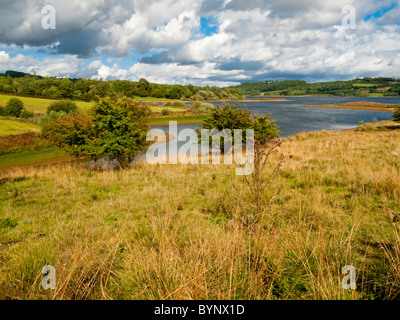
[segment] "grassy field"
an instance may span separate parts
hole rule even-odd
[[[179,125],[180,124],[194,124],[201,123],[208,117],[205,115],[200,115],[196,116],[183,116],[173,117],[175,116],[170,117],[158,118],[150,119],[149,123],[151,126],[155,126],[168,125],[170,121],[177,121]]]
[[[31,124],[17,121],[2,119],[0,119],[0,136],[5,135],[14,135],[21,134],[27,132],[40,132],[41,130],[42,129],[38,126]]]
[[[262,210],[262,220],[256,224],[249,223],[254,215],[254,194],[250,193],[244,179],[234,175],[235,166],[177,165],[150,166],[142,164],[125,171],[90,172],[78,164],[64,164],[39,168],[17,169],[0,175],[0,299],[397,299],[400,292],[400,239],[399,235],[400,167],[400,132],[390,122],[362,127],[357,131],[302,133],[284,140],[280,151],[292,154],[293,158],[285,162],[280,173],[270,183],[262,196],[270,203]],[[41,270],[46,264],[56,267],[57,289],[46,291],[41,289]],[[357,272],[357,287],[354,292],[342,289],[342,266],[353,265]],[[279,159],[276,154],[271,160],[269,168]]]
[[[26,109],[35,113],[42,113],[42,114],[46,112],[48,106],[56,100],[49,99],[45,99],[26,97],[19,97],[7,95],[0,95],[0,106],[1,106],[5,107],[8,101],[12,98],[17,98],[23,101],[24,105]],[[89,102],[77,101],[75,101],[79,108],[84,108],[82,109],[88,108],[93,104]]]
[[[369,96],[372,97],[384,97],[384,94],[382,93],[370,93]]]
[[[358,84],[353,84],[354,87],[364,88],[375,87],[375,86],[379,86],[379,84],[367,83],[362,84],[360,83],[356,83]]]
[[[38,166],[38,165],[53,164],[57,162],[64,161],[74,160],[75,159],[64,152],[55,147],[43,150],[27,152],[17,154],[13,154],[0,156],[0,171],[5,171],[21,167]]]
[[[188,110],[184,108],[174,107],[167,107],[163,106],[157,107],[151,106],[153,107],[150,107],[153,112],[160,113],[164,110],[167,110],[171,112],[172,113],[180,112],[184,112]]]
[[[22,100],[26,109],[35,113],[45,113],[49,105],[57,100],[26,97],[21,97],[6,95],[0,95],[0,106],[5,107],[8,101],[12,98],[17,98]],[[168,109],[171,113],[178,112],[183,112],[187,110],[183,108],[170,107],[156,106],[150,106],[150,108],[153,112],[160,113],[164,109]],[[90,102],[77,101],[73,101],[78,105],[79,108],[84,109],[88,109],[94,104]],[[153,98],[139,98],[135,100],[140,100],[146,102],[155,102],[162,101],[164,100]]]

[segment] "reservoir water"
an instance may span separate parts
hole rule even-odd
[[[326,105],[341,104],[351,102],[366,101],[395,104],[400,104],[400,98],[385,98],[323,97],[284,97],[289,101],[250,101],[230,102],[231,105],[235,105],[244,106],[255,113],[260,115],[271,114],[271,119],[275,120],[280,129],[282,138],[301,132],[319,131],[323,129],[328,130],[337,130],[353,128],[357,127],[360,121],[371,122],[375,119],[379,121],[392,120],[392,113],[386,112],[321,108],[308,108],[303,106],[308,105]],[[215,105],[222,103],[213,103]],[[249,99],[255,97],[248,97]]]
[[[341,104],[349,102],[366,101],[395,104],[400,104],[400,98],[367,98],[363,97],[359,98],[355,97],[284,97],[289,101],[247,101],[227,102],[231,105],[235,105],[244,106],[255,113],[260,115],[271,114],[271,120],[275,120],[281,132],[281,137],[286,137],[301,132],[305,132],[325,130],[337,130],[353,128],[357,127],[360,121],[371,122],[375,119],[379,121],[392,120],[392,113],[388,112],[337,109],[323,108],[308,108],[303,106],[308,105],[326,105]],[[178,129],[190,128],[195,130],[201,127],[197,125],[180,125]],[[168,127],[156,127],[164,130],[168,134]],[[213,102],[214,105],[221,105],[223,102]],[[246,97],[249,99],[263,97]]]

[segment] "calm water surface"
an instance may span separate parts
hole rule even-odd
[[[357,110],[334,109],[316,108],[305,108],[304,105],[323,105],[340,104],[350,102],[365,101],[400,104],[400,98],[357,98],[351,97],[347,98],[337,97],[284,97],[289,101],[250,101],[230,102],[231,105],[235,105],[244,106],[255,113],[260,115],[271,114],[271,119],[275,120],[282,133],[281,137],[286,137],[301,132],[319,131],[323,129],[328,130],[337,130],[357,127],[360,121],[371,122],[374,118],[379,121],[392,120],[392,113],[384,112]],[[222,104],[214,101],[213,105]]]

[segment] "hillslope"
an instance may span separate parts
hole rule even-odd
[[[388,78],[364,78],[345,81],[322,82],[314,83],[308,83],[305,81],[296,80],[276,81],[269,80],[260,82],[247,82],[231,88],[236,89],[241,89],[245,95],[252,96],[266,95],[267,96],[292,96],[313,95],[322,96],[320,95],[345,96],[374,97],[393,96],[400,96],[400,79]]]

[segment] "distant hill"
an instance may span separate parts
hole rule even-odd
[[[26,76],[34,76],[28,73],[21,72],[15,71],[7,71],[3,74],[4,73],[0,73],[0,78],[1,76],[5,77],[9,76],[14,79],[20,78],[24,78]],[[40,76],[37,76],[37,78],[41,79],[44,77]]]
[[[392,96],[400,96],[400,79],[379,77],[375,78],[368,77],[345,81],[324,82],[314,83],[307,83],[306,81],[296,80],[277,81],[269,80],[262,82],[247,82],[230,88],[241,89],[246,96],[258,96],[262,95],[271,96],[290,96],[313,95],[355,96],[367,97]]]

